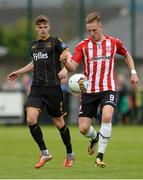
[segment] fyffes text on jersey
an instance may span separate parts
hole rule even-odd
[[[33,53],[33,56],[34,60],[43,59],[47,59],[48,57],[48,53],[45,53],[39,52],[37,53]]]

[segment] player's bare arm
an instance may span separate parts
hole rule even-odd
[[[134,62],[132,57],[129,52],[128,52],[125,57],[125,61],[129,68],[131,73],[131,79],[130,77],[131,83],[132,85],[136,85],[136,84],[138,81],[138,76],[136,71],[135,68]]]
[[[62,52],[62,56],[61,54],[60,59],[61,61],[69,72],[74,72],[77,68],[79,64],[75,62],[71,59],[72,55],[68,49],[66,52],[65,50],[63,54]]]
[[[22,68],[18,69],[18,70],[11,73],[7,76],[7,79],[10,81],[14,81],[15,80],[21,75],[28,72],[33,70],[34,66],[33,61],[31,62]]]

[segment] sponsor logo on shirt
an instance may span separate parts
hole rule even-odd
[[[45,53],[39,52],[37,53],[33,53],[33,56],[34,60],[38,61],[36,60],[40,59],[47,59],[48,57],[48,53]]]
[[[109,56],[97,56],[99,57],[94,57],[93,56],[92,61],[101,61],[99,60],[105,61],[106,60],[110,60],[111,57]]]

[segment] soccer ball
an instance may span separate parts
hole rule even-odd
[[[87,86],[86,79],[85,75],[81,74],[75,74],[73,75],[69,78],[68,85],[71,91],[75,93],[81,93],[82,90],[81,90],[79,85],[80,81],[80,80],[84,80],[83,83],[85,89]]]

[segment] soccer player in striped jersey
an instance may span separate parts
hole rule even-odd
[[[129,68],[131,76],[130,80],[132,85],[134,85],[138,82],[138,78],[133,59],[130,54],[119,39],[110,36],[104,35],[103,31],[103,27],[101,19],[99,12],[93,12],[88,14],[85,21],[86,23],[86,28],[89,34],[89,37],[80,42],[75,48],[73,56],[67,51],[61,56],[61,60],[67,69],[67,70],[71,72],[75,71],[78,66],[82,61],[84,73],[88,82],[88,87],[82,91],[81,102],[79,113],[79,124],[80,132],[86,137],[91,139],[90,146],[89,144],[88,151],[89,155],[92,155],[95,151],[95,146],[98,141],[98,152],[96,158],[95,164],[100,167],[105,167],[105,163],[103,162],[103,158],[107,145],[109,138],[110,140],[112,129],[112,118],[114,110],[116,106],[116,87],[114,71],[115,59],[116,54],[122,55],[124,57],[125,61]],[[101,120],[101,126],[99,132],[96,132],[92,125],[93,117],[96,117],[97,109],[100,105],[102,115]]]

